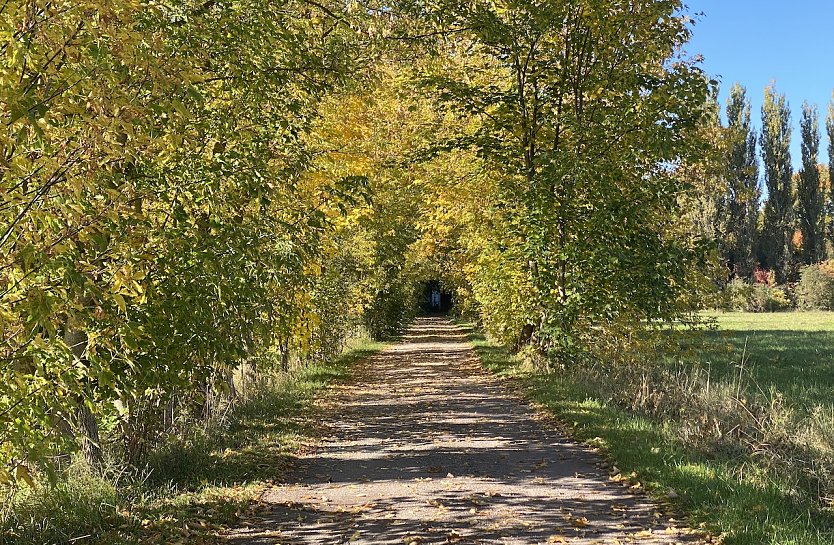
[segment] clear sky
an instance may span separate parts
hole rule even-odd
[[[824,123],[834,87],[834,0],[685,0],[690,15],[697,14],[691,42],[685,48],[690,55],[702,54],[704,58],[703,68],[721,82],[720,102],[723,108],[726,104],[727,91],[736,80],[746,87],[751,100],[753,122],[757,129],[761,126],[761,105],[765,87],[773,80],[778,92],[785,94],[793,113],[792,159],[796,169],[801,163],[799,136],[799,122],[803,100],[819,106],[822,138],[820,162],[828,163]]]

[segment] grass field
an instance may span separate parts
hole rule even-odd
[[[834,406],[834,312],[786,312],[782,313],[722,313],[706,315],[716,320],[719,329],[697,336],[690,346],[697,350],[699,360],[710,369],[711,376],[717,379],[732,379],[741,373],[744,380],[749,381],[748,387],[759,388],[766,391],[773,388],[783,393],[790,404],[799,407],[818,405]]]
[[[612,402],[605,393],[590,387],[582,373],[535,373],[506,350],[492,343],[476,330],[463,323],[485,367],[494,373],[514,380],[530,398],[540,404],[564,422],[571,436],[601,448],[625,474],[630,474],[661,502],[668,503],[670,492],[674,491],[672,505],[693,527],[705,529],[725,545],[829,545],[834,542],[834,517],[829,509],[821,509],[812,502],[791,497],[791,484],[773,472],[759,465],[755,456],[698,451],[682,439],[682,424],[674,421],[660,421],[628,410]],[[710,369],[713,380],[735,381],[740,371],[746,378],[746,388],[775,388],[783,392],[789,402],[797,406],[832,405],[834,388],[834,313],[801,313],[755,314],[730,313],[714,315],[718,329],[687,336],[686,344],[694,357],[694,365],[702,365]]]

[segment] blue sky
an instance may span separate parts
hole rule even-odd
[[[760,112],[764,89],[771,81],[775,82],[776,90],[785,94],[793,112],[792,159],[796,169],[801,163],[799,140],[799,122],[803,100],[818,104],[821,117],[822,144],[820,162],[828,163],[827,142],[824,132],[824,120],[834,88],[834,0],[684,0],[691,15],[703,11],[702,16],[697,16],[692,39],[685,49],[691,55],[701,53],[704,57],[703,68],[721,82],[720,102],[724,108],[729,87],[737,80],[746,87],[751,100],[753,121],[758,130],[761,125]]]

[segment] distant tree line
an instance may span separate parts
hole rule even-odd
[[[786,98],[771,86],[766,88],[761,114],[761,130],[756,132],[751,119],[751,106],[745,87],[735,83],[730,91],[726,106],[726,124],[722,130],[724,146],[720,149],[723,175],[718,181],[718,190],[715,194],[714,231],[722,261],[729,273],[727,279],[756,280],[757,271],[771,271],[778,284],[798,281],[803,266],[813,265],[834,257],[834,195],[831,188],[831,166],[834,162],[834,102],[830,107],[824,124],[828,137],[828,166],[821,163],[820,152],[821,141],[820,118],[817,106],[804,102],[800,130],[802,162],[798,172],[793,169],[790,149],[792,134],[790,109]]]

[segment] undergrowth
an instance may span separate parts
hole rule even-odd
[[[633,474],[648,491],[686,513],[691,524],[723,538],[725,545],[829,545],[834,542],[834,520],[822,492],[830,485],[831,422],[827,416],[789,409],[775,391],[754,394],[740,382],[711,382],[706,376],[663,364],[617,369],[605,365],[564,368],[544,373],[492,342],[469,324],[463,324],[486,369],[517,381],[529,397],[563,420],[575,438],[602,448],[612,457],[622,474]]]
[[[318,392],[332,383],[346,378],[353,364],[379,351],[384,345],[363,341],[332,362],[311,364],[259,382],[224,417],[196,427],[184,438],[171,440],[150,455],[147,465],[142,468],[128,468],[109,461],[101,475],[92,473],[82,462],[75,461],[65,468],[54,487],[41,478],[34,486],[6,491],[0,514],[0,545],[45,545],[79,543],[98,545],[152,543],[187,543],[195,545],[217,542],[216,532],[236,521],[242,514],[259,508],[257,498],[266,486],[281,475],[291,464],[294,451],[314,433],[313,404]]]

